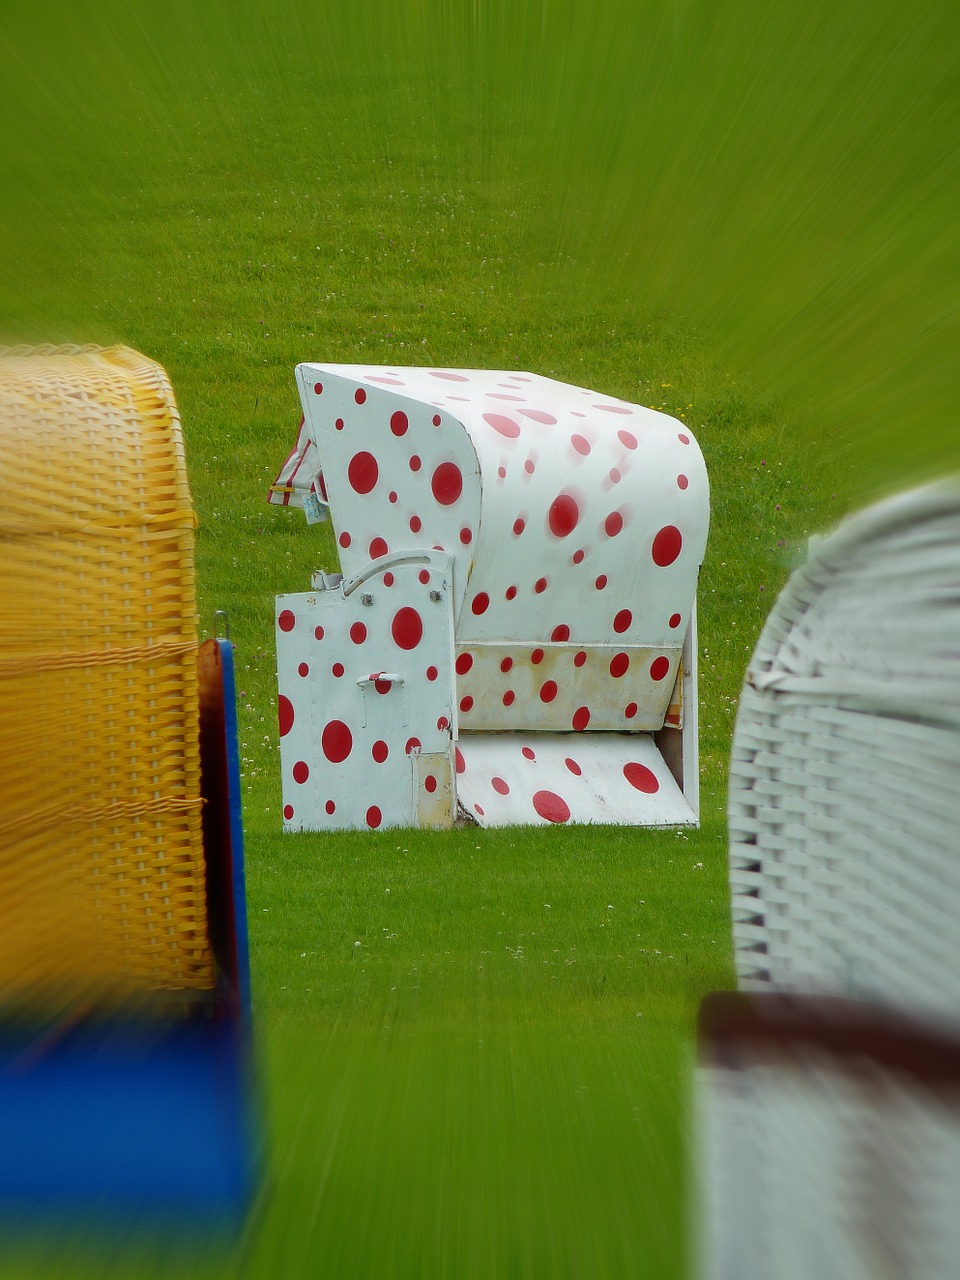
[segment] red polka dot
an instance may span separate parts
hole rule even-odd
[[[382,740],[377,740],[373,745],[371,749],[371,755],[375,762],[380,763],[385,762],[388,757],[389,751],[388,744]]]
[[[538,815],[550,822],[560,824],[568,822],[571,815],[569,807],[562,797],[551,791],[542,790],[534,793],[532,800],[533,806]]]
[[[322,732],[321,739],[321,747],[326,758],[333,763],[340,763],[350,755],[353,744],[352,735],[349,728],[343,721],[334,720],[327,723]]]
[[[418,581],[423,585],[427,585],[430,580],[430,572],[426,569],[421,569],[418,574]]]
[[[336,803],[332,800],[327,800],[325,804],[325,810],[328,815],[332,815],[336,809]]]
[[[383,581],[385,587],[389,588],[393,586],[395,581],[393,573],[388,571],[388,572],[384,574]]]
[[[577,652],[574,658],[574,665],[579,668],[585,664],[587,657],[586,652],[581,650]]]
[[[442,505],[449,506],[456,502],[462,493],[463,485],[463,478],[459,467],[454,462],[444,462],[439,465],[434,472],[431,481],[431,487],[436,501]]]
[[[439,379],[464,383],[470,381],[466,376],[446,371],[431,371],[431,376]]]
[[[531,664],[538,665],[542,662],[544,655],[544,651],[540,648],[536,648],[531,653]]]
[[[575,499],[569,494],[560,494],[552,503],[549,509],[547,520],[549,530],[555,537],[560,538],[568,536],[578,524],[580,517],[579,507]]]
[[[351,536],[348,531],[344,531],[340,535],[338,540],[340,547],[345,549],[350,547],[352,541]]]
[[[432,418],[432,422],[434,426],[439,427],[442,420],[440,414],[435,414]]]
[[[678,628],[682,620],[680,613],[674,613],[669,620],[669,626],[673,629]]]
[[[534,585],[534,589],[535,593],[540,594],[546,590],[548,583],[546,578],[540,578]]]
[[[335,422],[335,429],[341,432],[344,428],[344,420],[341,418],[337,418]]]
[[[682,490],[687,490],[689,482],[687,475],[682,474],[677,475],[677,486]]]
[[[521,750],[523,757],[531,761],[536,761],[536,756],[534,750],[528,746],[524,746]]]
[[[409,527],[412,533],[416,533],[420,532],[422,525],[422,521],[418,516],[414,515],[409,519]]]
[[[391,504],[396,504],[398,501],[398,495],[396,491],[391,491],[388,495],[388,499]]]
[[[533,409],[519,409],[518,413],[535,421],[542,424],[549,425],[556,424],[557,420],[554,416],[544,411]]]
[[[467,713],[471,710],[474,704],[474,700],[473,697],[468,695],[460,700],[459,707],[462,712]]]
[[[682,536],[679,530],[675,526],[669,525],[660,529],[654,539],[652,546],[652,558],[657,565],[663,567],[671,565],[678,557],[682,548]]]
[[[298,674],[302,677],[306,677],[309,673],[309,665],[305,662],[301,662],[298,667]]]
[[[303,761],[298,761],[293,765],[292,773],[294,781],[300,784],[305,783],[309,777],[310,771],[308,765]]]
[[[472,541],[473,537],[472,532],[468,527],[465,527],[460,530],[459,537],[460,540],[463,545],[469,545]]]
[[[405,650],[412,650],[420,643],[423,633],[423,624],[420,616],[416,610],[408,606],[400,609],[395,616],[391,626],[391,633],[397,646]]]
[[[477,802],[474,805],[475,812],[480,816],[484,816],[484,810]]]
[[[638,711],[638,706],[635,702],[631,702],[627,706],[624,713],[626,718],[630,719],[635,717]]]
[[[431,665],[426,670],[426,679],[431,682],[435,681],[438,677],[438,667]]]
[[[278,621],[278,625],[281,631],[285,632],[289,632],[293,630],[296,624],[296,618],[293,612],[289,609],[285,609],[279,614]]]
[[[625,430],[621,430],[617,432],[620,442],[627,448],[633,450],[637,448],[638,444],[637,438],[630,432]]]
[[[373,455],[365,450],[354,455],[350,461],[347,469],[348,479],[353,489],[360,494],[366,494],[372,491],[377,483],[379,475],[378,463]]]
[[[408,464],[411,471],[416,473],[421,469],[422,461],[418,455],[412,455]]]
[[[539,692],[540,700],[545,703],[551,702],[557,697],[558,687],[555,681],[550,680],[544,683]]]
[[[622,478],[621,472],[618,469],[614,468],[609,471],[609,479],[612,484],[616,484],[620,482]]]
[[[471,609],[474,614],[479,616],[486,612],[489,606],[489,597],[487,593],[481,592],[471,601]]]
[[[572,728],[577,731],[582,731],[586,729],[590,720],[590,710],[586,707],[580,707],[575,712],[572,718]]]
[[[494,790],[499,794],[504,796],[510,794],[510,788],[504,779],[496,776],[491,779],[491,784]]]
[[[658,791],[660,785],[655,775],[650,769],[643,765],[632,761],[623,767],[623,774],[627,781],[637,790],[647,794],[653,794]]]
[[[576,761],[569,757],[564,760],[565,765],[570,772],[576,776],[582,776],[582,769]]]
[[[380,827],[382,820],[382,813],[378,806],[370,806],[365,814],[367,825],[374,829]]]
[[[408,428],[408,419],[406,414],[402,410],[397,410],[391,415],[390,422],[390,427],[391,431],[395,436],[400,437],[404,435]]]
[[[583,549],[579,549],[572,555],[572,562],[575,564],[580,564],[583,560],[585,556],[585,553]]]
[[[508,438],[517,438],[520,434],[521,428],[513,419],[503,415],[492,413],[486,413],[482,415],[485,421],[499,433]]]
[[[345,668],[341,663],[338,662],[333,664],[331,670],[334,677],[339,678],[343,676]]]
[[[444,716],[438,717],[437,726],[438,731],[444,731],[449,729],[450,723],[448,718]]]
[[[392,681],[390,680],[377,678],[374,682],[375,691],[382,696],[390,693],[392,688]]]
[[[528,458],[524,463],[524,471],[530,475],[534,474],[536,468],[536,464],[534,460]]]
[[[455,664],[455,669],[458,675],[464,675],[468,673],[472,667],[474,660],[472,655],[468,652],[463,652],[457,656]]]
[[[419,750],[422,744],[419,739],[415,737],[411,737],[405,744],[405,753],[408,755],[415,750]]]
[[[388,546],[385,540],[381,537],[376,537],[371,542],[368,549],[371,560],[387,554],[388,550]]]
[[[317,626],[314,632],[316,640],[322,640],[325,634],[323,626]]]
[[[524,531],[526,522],[524,518],[520,517],[515,520],[513,524],[513,532],[515,536],[520,536]]]
[[[502,479],[506,477],[507,472],[505,466],[498,466],[498,476]]]
[[[650,670],[650,674],[653,680],[659,681],[665,678],[668,673],[670,665],[668,657],[663,656],[659,656],[651,663]]]
[[[683,433],[678,433],[678,439],[682,444],[686,445],[690,445],[690,437]]]
[[[612,677],[618,679],[622,677],[629,670],[630,661],[629,657],[626,653],[620,652],[613,656],[610,662],[609,670]]]
[[[580,454],[584,456],[588,455],[591,451],[591,446],[589,441],[583,436],[575,433],[571,438],[571,443],[574,449]]]
[[[294,723],[294,710],[293,705],[285,695],[280,695],[278,701],[279,736],[283,737],[289,732]]]
[[[294,807],[288,804],[283,807],[283,817],[288,821],[292,819],[294,815]]]
[[[505,592],[505,598],[508,600],[513,600],[517,594],[517,589],[516,585],[510,585]]]
[[[503,705],[508,707],[512,705],[515,700],[515,692],[511,690],[507,690],[502,697],[502,701]]]
[[[314,391],[316,395],[321,395],[323,390],[323,386],[321,382],[314,383]]]
[[[615,511],[609,514],[604,521],[604,530],[608,537],[616,537],[621,531],[624,523],[623,518],[620,512]]]
[[[602,590],[606,587],[608,580],[607,575],[601,574],[595,579],[595,588],[598,590]]]
[[[614,618],[613,627],[618,634],[625,632],[630,626],[632,622],[632,612],[626,608],[618,612]]]
[[[465,772],[466,766],[464,758],[459,747],[455,747],[455,767],[457,775]]]
[[[551,641],[557,643],[565,642],[569,640],[570,636],[570,630],[569,626],[565,624],[556,626],[551,634]]]
[[[504,673],[509,672],[513,666],[513,661],[512,657],[508,656],[502,659],[500,665],[500,670]]]
[[[438,784],[435,776],[431,774],[426,776],[424,780],[424,788],[428,793],[433,794],[437,789]]]
[[[624,406],[609,405],[603,404],[595,404],[593,408],[606,412],[623,415],[629,415],[633,413],[633,410]]]
[[[349,635],[354,644],[362,644],[366,640],[367,632],[366,626],[361,622],[356,622],[350,626]]]

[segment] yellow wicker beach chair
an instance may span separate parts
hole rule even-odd
[[[29,1203],[104,1197],[122,1202],[236,1206],[247,1175],[242,1097],[249,1009],[230,647],[212,642],[198,652],[194,587],[194,525],[178,415],[164,369],[128,348],[13,349],[0,354],[0,1068],[0,1129],[4,1134],[0,1200]]]

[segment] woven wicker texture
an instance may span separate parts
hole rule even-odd
[[[730,868],[736,961],[741,986],[842,993],[890,1002],[905,1001],[939,1014],[960,1014],[960,592],[960,486],[945,482],[903,495],[857,515],[812,549],[808,564],[793,575],[770,616],[748,671],[734,737],[729,807]]]
[[[0,998],[7,1001],[108,997],[139,991],[210,988],[214,978],[206,931],[205,872],[201,835],[192,513],[177,410],[163,369],[123,347],[13,351],[0,356],[0,966]]]
[[[701,1280],[877,1280],[882,1277],[939,1280],[955,1275],[960,1239],[956,1200],[960,1176],[960,1119],[954,1097],[934,1097],[895,1076],[880,1074],[869,1080],[836,1070],[833,1063],[809,1055],[777,1063],[761,1062],[736,1070],[702,1066],[698,1074],[701,1168],[709,1209],[701,1224]]]

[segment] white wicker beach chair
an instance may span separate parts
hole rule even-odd
[[[812,546],[808,564],[793,575],[771,613],[747,673],[734,737],[729,801],[730,869],[735,955],[740,993],[709,996],[700,1011],[698,1093],[704,1210],[699,1221],[701,1274],[713,1280],[893,1280],[946,1280],[960,1273],[960,878],[960,484],[930,486],[876,505]]]
[[[860,513],[812,548],[808,564],[794,573],[769,618],[746,676],[734,738],[729,801],[730,870],[736,963],[740,987],[858,995],[960,1017],[960,484],[943,483],[905,494]]]

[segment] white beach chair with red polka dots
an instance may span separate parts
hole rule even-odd
[[[451,825],[459,812],[484,825],[603,822],[655,825],[694,824],[698,814],[695,597],[710,515],[704,460],[688,428],[662,413],[529,373],[308,364],[296,370],[304,417],[296,445],[270,492],[271,502],[303,507],[309,522],[332,517],[343,575],[315,574],[312,591],[277,598],[277,638],[284,818],[288,830],[401,825]]]

